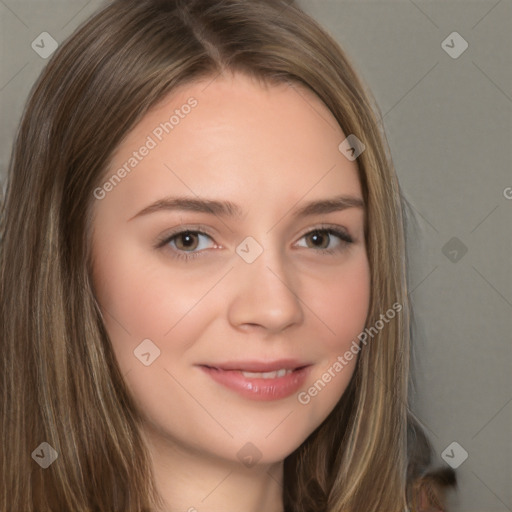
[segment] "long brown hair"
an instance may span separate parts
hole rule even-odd
[[[316,22],[288,0],[115,0],[81,26],[55,53],[32,90],[13,149],[6,198],[2,211],[0,262],[1,430],[4,447],[0,460],[0,511],[34,512],[71,510],[78,512],[95,510],[132,512],[146,510],[158,503],[148,455],[139,433],[140,419],[116,362],[91,283],[90,232],[94,192],[105,175],[110,159],[120,142],[149,109],[177,87],[227,71],[245,73],[272,85],[285,82],[309,88],[328,106],[346,135],[355,134],[367,147],[357,160],[366,209],[365,235],[371,272],[370,307],[366,325],[372,327],[393,304],[401,304],[401,311],[362,348],[348,388],[331,414],[284,462],[283,498],[286,512],[399,512],[420,506],[421,489],[427,485],[456,483],[452,471],[429,473],[431,446],[408,406],[408,389],[411,312],[407,294],[404,202],[378,118],[378,107],[339,46]],[[45,470],[34,463],[30,455],[45,441],[58,452],[58,459]]]

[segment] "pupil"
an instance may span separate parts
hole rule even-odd
[[[189,248],[189,247],[194,245],[194,242],[193,235],[189,233],[184,233],[182,236],[183,245]]]
[[[319,238],[320,240],[320,244],[318,245],[322,245],[321,240],[322,242],[322,237],[324,237],[324,235],[319,232],[314,232],[316,233],[312,234],[312,239],[314,240],[315,246],[317,241],[318,242]]]

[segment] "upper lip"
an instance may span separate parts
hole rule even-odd
[[[293,370],[310,365],[310,363],[300,361],[296,359],[278,359],[280,360],[268,361],[247,360],[241,361],[230,361],[219,363],[204,364],[200,366],[206,366],[223,370],[236,370],[254,372],[270,372],[282,369]]]

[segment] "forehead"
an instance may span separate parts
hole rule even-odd
[[[120,183],[109,194],[109,201],[122,196],[124,205],[133,205],[133,209],[164,194],[210,195],[222,193],[223,198],[232,197],[236,202],[253,200],[255,196],[268,201],[297,201],[301,195],[309,194],[311,200],[317,195],[343,193],[361,195],[356,163],[347,159],[337,148],[346,136],[329,110],[313,92],[296,84],[264,84],[245,75],[237,74],[209,79],[180,86],[151,109],[127,136],[114,155],[107,177],[124,167],[126,171]]]

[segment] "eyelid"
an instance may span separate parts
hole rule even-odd
[[[162,235],[158,237],[156,241],[155,248],[159,248],[164,246],[171,240],[169,239],[173,237],[184,232],[196,232],[207,236],[213,239],[213,235],[209,231],[211,230],[206,226],[197,224],[190,226],[183,224],[171,230],[166,232]]]
[[[192,232],[198,232],[213,238],[213,235],[209,232],[210,228],[204,225],[199,224],[195,224],[191,226],[183,224],[165,233],[157,238],[157,244],[161,243],[164,244],[172,237],[183,232],[189,231]],[[312,232],[331,229],[334,231],[340,231],[353,240],[353,238],[349,233],[347,229],[342,226],[325,223],[320,223],[320,224],[310,228],[305,229],[299,237],[299,239]]]
[[[299,239],[310,233],[318,231],[331,231],[336,234],[343,235],[352,242],[356,241],[354,238],[344,226],[326,223],[321,223],[311,228],[307,228],[299,237]]]

